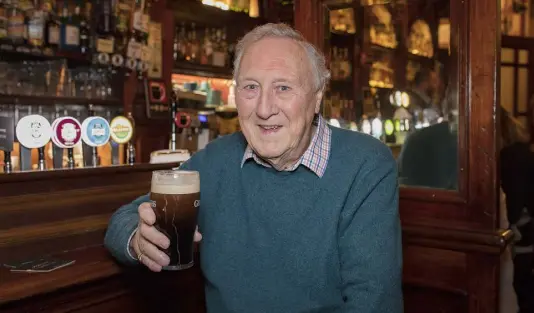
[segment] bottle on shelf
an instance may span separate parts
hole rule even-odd
[[[45,40],[44,44],[45,46],[44,53],[50,55],[57,50],[60,42],[60,33],[61,25],[56,12],[57,9],[53,1],[46,0],[43,4],[44,9],[47,13],[45,24]]]
[[[227,50],[226,50],[228,46],[226,41],[225,34],[223,37],[223,30],[221,29],[217,29],[216,34],[216,43],[214,48],[213,57],[213,61],[212,65],[220,67],[224,67],[226,66],[227,54]]]
[[[130,18],[132,14],[132,8],[128,1],[120,0],[116,1],[114,11],[115,25],[114,32],[114,51],[111,60],[112,66],[117,70],[122,68],[125,64],[125,57],[124,57],[127,53],[129,42]]]
[[[111,67],[111,56],[114,52],[114,41],[115,39],[113,34],[114,28],[114,17],[112,13],[112,5],[111,0],[101,0],[96,3],[95,11],[96,19],[96,50],[94,62],[98,64]]]
[[[92,51],[93,45],[91,31],[92,3],[86,0],[83,10],[83,14],[80,17],[80,52],[84,55],[88,54]]]
[[[200,42],[198,41],[197,36],[196,24],[192,22],[191,27],[191,29],[189,35],[189,50],[188,57],[190,58],[187,60],[193,63],[199,63]]]
[[[25,13],[23,9],[20,5],[19,1],[16,0],[12,2],[10,7],[8,7],[8,37],[11,43],[16,47],[17,51],[24,52],[24,46],[27,36],[27,29],[25,21]]]
[[[141,56],[140,60],[137,65],[138,79],[143,79],[146,75],[150,67],[151,60],[152,56],[152,49],[149,45],[149,35],[151,19],[150,16],[151,4],[151,0],[147,0],[145,1],[141,17],[141,36],[140,40],[141,46]]]
[[[40,51],[45,42],[45,31],[46,17],[47,13],[43,7],[39,5],[39,0],[33,0],[33,5],[34,9],[32,13],[29,18],[28,27],[28,39],[29,43],[32,47],[38,51]]]
[[[80,14],[80,3],[76,1],[74,10],[74,14],[70,9],[67,0],[63,4],[61,20],[61,30],[59,50],[65,51],[78,52],[80,47],[80,22],[79,18]]]
[[[209,28],[207,26],[204,32],[203,41],[201,52],[201,61],[200,63],[204,65],[210,64],[212,63],[213,53],[213,45],[211,41],[211,37]]]
[[[0,1],[0,44],[4,43],[8,36],[8,8],[7,1]]]
[[[177,31],[175,39],[176,49],[176,56],[175,61],[178,62],[185,61],[187,56],[187,36],[184,22],[182,22],[180,26],[179,31]]]

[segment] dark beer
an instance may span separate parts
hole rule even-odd
[[[155,227],[170,239],[170,244],[168,249],[163,250],[170,258],[170,266],[163,268],[169,270],[178,270],[190,268],[194,264],[193,255],[193,243],[194,235],[197,224],[197,215],[200,199],[200,189],[198,172],[188,171],[154,171],[150,197],[156,217]]]

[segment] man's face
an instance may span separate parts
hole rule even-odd
[[[241,127],[248,143],[259,156],[275,165],[289,161],[296,161],[304,152],[309,144],[312,133],[312,123],[315,113],[319,113],[321,93],[315,91],[311,66],[303,48],[297,43],[289,39],[281,38],[265,38],[247,47],[242,59],[237,79],[236,101]]]

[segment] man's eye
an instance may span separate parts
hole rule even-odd
[[[258,86],[256,85],[247,85],[243,88],[246,90],[256,90]]]
[[[287,86],[279,86],[276,88],[280,91],[289,91],[291,88]]]

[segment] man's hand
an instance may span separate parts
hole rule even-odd
[[[152,271],[157,272],[161,271],[162,267],[169,264],[169,257],[160,249],[168,249],[170,242],[169,238],[155,228],[156,216],[149,202],[147,202],[140,205],[138,209],[139,217],[139,221],[138,228],[134,236],[130,242],[130,248],[135,254],[140,262],[146,266]],[[199,242],[202,238],[201,234],[195,231],[194,241]]]

